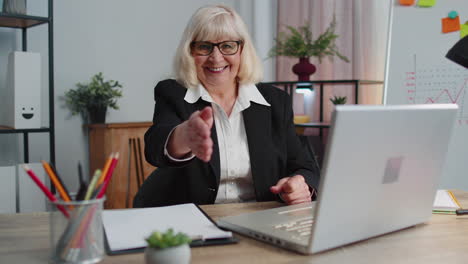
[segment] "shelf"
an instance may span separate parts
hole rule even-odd
[[[90,128],[90,129],[103,128],[107,128],[105,129],[112,128],[136,128],[143,127],[147,128],[151,126],[153,124],[152,121],[147,121],[149,122],[137,122],[117,123],[113,123],[93,124],[86,124],[83,126]]]
[[[25,133],[38,133],[49,132],[51,131],[50,128],[40,128],[22,129],[16,129],[8,128],[0,126],[0,134],[6,134]]]
[[[21,30],[22,44],[21,51],[28,52],[28,29],[40,25],[47,24],[48,52],[47,56],[48,60],[48,93],[49,101],[48,105],[49,115],[49,122],[48,127],[21,129],[17,129],[0,125],[0,134],[21,134],[23,139],[23,148],[24,156],[23,163],[29,163],[29,137],[31,133],[49,133],[49,145],[50,163],[56,166],[55,159],[55,128],[54,93],[54,61],[53,56],[54,52],[53,37],[53,0],[47,0],[47,16],[36,16],[21,14],[16,14],[0,12],[0,28],[13,28]],[[56,189],[51,185],[52,192]]]
[[[266,84],[279,85],[295,85],[299,83],[302,84],[383,84],[383,81],[370,80],[352,79],[343,79],[341,80],[320,80],[300,81],[283,81],[269,82],[265,82]]]
[[[27,28],[47,23],[50,21],[48,17],[43,17],[24,15],[17,14],[1,13],[0,11],[0,27],[19,28]]]

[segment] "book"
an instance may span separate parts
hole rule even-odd
[[[456,210],[461,208],[461,207],[458,202],[454,196],[450,191],[446,190],[438,190],[434,201],[433,208],[432,212],[435,214],[456,214]]]
[[[120,209],[104,210],[102,216],[106,242],[106,248],[109,255],[135,252],[142,251],[147,245],[145,239],[154,231],[164,232],[171,227],[175,232],[183,232],[192,238],[191,246],[200,246],[218,244],[226,244],[238,242],[233,237],[231,232],[220,229],[199,207],[194,204],[183,204],[179,205],[148,208]]]

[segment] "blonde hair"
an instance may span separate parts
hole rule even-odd
[[[184,31],[174,59],[174,71],[176,80],[188,88],[192,88],[198,86],[199,82],[196,71],[194,60],[191,54],[191,41],[212,40],[226,38],[242,41],[241,60],[237,79],[240,84],[260,82],[263,78],[263,69],[261,61],[256,52],[246,26],[240,16],[231,8],[221,5],[214,6],[207,6],[199,8],[192,16]]]

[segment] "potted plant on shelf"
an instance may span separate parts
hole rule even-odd
[[[191,240],[186,234],[180,233],[175,234],[173,229],[168,229],[166,232],[162,233],[155,231],[146,239],[148,245],[145,251],[145,260],[147,264],[165,263],[170,264],[186,264],[190,263],[191,254],[189,244]]]
[[[299,58],[299,62],[293,66],[292,70],[297,76],[298,74],[299,81],[310,81],[310,75],[316,71],[316,67],[309,62],[309,57],[317,57],[320,64],[324,57],[331,57],[336,56],[348,63],[349,59],[338,51],[335,42],[338,37],[335,33],[336,22],[335,16],[326,31],[313,40],[313,34],[310,25],[306,24],[297,28],[291,26],[287,26],[288,32],[280,32],[275,40],[276,44],[272,48],[269,53],[269,57],[278,56],[282,56]]]
[[[345,96],[335,96],[332,98],[330,98],[330,100],[334,105],[345,104],[347,100],[347,97]]]
[[[104,81],[103,74],[100,72],[92,77],[90,83],[80,83],[76,84],[77,88],[68,90],[64,96],[66,104],[70,109],[72,113],[72,115],[81,114],[85,123],[104,123],[107,110],[107,108],[118,109],[116,99],[122,97],[122,92],[118,89],[123,87],[119,82],[114,80]]]

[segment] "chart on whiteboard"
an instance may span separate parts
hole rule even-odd
[[[415,53],[410,64],[408,63],[408,69],[406,69],[404,79],[404,84],[407,94],[407,103],[414,104],[456,103],[459,107],[457,122],[460,125],[468,125],[468,70],[452,62],[445,59],[436,61],[430,56],[423,56]]]

